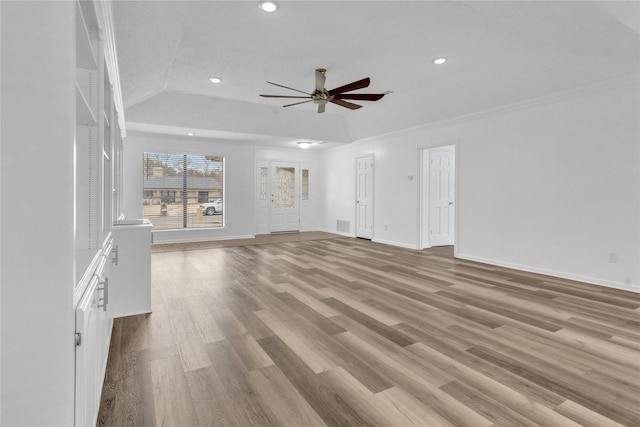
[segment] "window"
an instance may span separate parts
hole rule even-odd
[[[161,202],[164,203],[169,203],[171,204],[176,203],[176,192],[174,191],[162,191],[161,194]]]
[[[267,185],[268,177],[268,171],[267,167],[261,167],[260,170],[260,200],[264,200],[263,201],[267,200],[268,192],[267,187],[268,189],[268,183]]]
[[[301,199],[304,201],[309,200],[309,170],[307,169],[302,169],[302,184]]]
[[[149,219],[156,229],[169,229],[219,227],[224,226],[224,184],[224,158],[220,156],[196,155],[157,153],[144,153],[143,164],[143,205],[144,217]]]
[[[275,206],[278,208],[291,208],[295,207],[295,201],[296,197],[295,192],[295,168],[285,167],[276,167],[276,187],[274,192],[275,202]]]

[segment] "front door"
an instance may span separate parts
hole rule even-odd
[[[372,239],[373,235],[373,155],[357,158],[356,205],[356,237]]]
[[[298,167],[298,163],[274,162],[270,165],[272,169],[271,218],[270,232],[284,232],[299,231],[299,196]]]
[[[430,186],[429,209],[430,213],[429,220],[429,242],[431,246],[445,246],[454,244],[454,150],[440,149],[437,148],[430,150],[429,176]]]

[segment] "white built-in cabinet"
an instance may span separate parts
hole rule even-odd
[[[110,60],[104,37],[110,27],[104,23],[105,3],[78,1],[76,5],[76,127],[75,150],[76,154],[75,205],[75,308],[76,318],[75,339],[76,351],[75,374],[75,426],[92,426],[96,425],[102,386],[105,373],[113,319],[109,300],[111,272],[113,244],[112,225],[118,214],[113,208],[119,197],[115,184],[118,173],[113,160],[119,155],[121,140],[112,84],[108,65]]]
[[[34,2],[0,2],[2,67],[0,123],[1,247],[0,276],[2,280],[1,319],[2,334],[0,365],[1,399],[0,424],[15,426],[95,426],[113,319],[109,304],[110,277],[113,273],[113,223],[122,213],[122,142],[124,123],[117,68],[110,1],[38,1]]]

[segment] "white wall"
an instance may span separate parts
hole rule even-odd
[[[335,232],[337,219],[355,220],[355,158],[372,152],[375,157],[374,240],[414,248],[419,245],[419,152],[421,148],[455,144],[457,152],[457,205],[456,256],[617,287],[640,291],[640,175],[639,85],[636,78],[607,86],[564,95],[452,122],[374,138],[324,152],[322,160],[325,182],[323,229]],[[618,259],[616,263],[608,262],[608,252],[616,252]]]
[[[0,309],[2,330],[0,335],[2,426],[72,426],[74,421],[74,361],[75,357],[73,296],[74,284],[74,191],[74,169],[73,154],[75,126],[74,95],[75,81],[75,4],[71,2],[0,2],[2,54],[1,81],[1,177],[2,220],[0,231],[3,249],[0,261],[2,268],[0,279],[2,299]],[[30,207],[36,202],[48,207],[46,214]],[[46,69],[46,79],[42,79],[42,69]]]
[[[350,235],[355,235],[355,203],[356,191],[355,187],[356,173],[356,155],[364,151],[364,147],[356,147],[352,144],[323,152],[321,158],[322,182],[322,189],[320,206],[321,218],[321,229],[330,232],[336,232],[336,220],[351,220]]]
[[[444,123],[377,137],[324,151],[273,149],[209,140],[133,135],[125,140],[125,213],[129,218],[142,216],[142,152],[147,151],[207,151],[227,157],[227,217],[231,228],[169,232],[154,241],[190,241],[253,236],[255,232],[255,162],[259,160],[293,161],[310,164],[312,171],[313,213],[312,228],[336,232],[336,220],[350,220],[352,235],[355,229],[355,163],[358,156],[374,154],[374,241],[412,248],[420,246],[420,149],[455,144],[457,155],[457,193],[456,256],[610,286],[640,291],[640,176],[638,80],[632,79],[604,86],[567,94]],[[609,263],[609,251],[617,255],[617,263]]]
[[[154,242],[159,243],[229,239],[253,237],[256,233],[255,222],[255,159],[287,161],[310,165],[312,205],[316,203],[313,194],[320,193],[319,173],[314,172],[318,169],[318,153],[312,150],[255,148],[253,144],[186,137],[162,136],[136,133],[128,136],[124,142],[124,195],[124,211],[127,218],[141,218],[143,214],[142,194],[143,152],[165,152],[221,155],[225,157],[225,228],[171,230],[154,230]],[[312,213],[318,210],[312,207],[311,230],[319,229],[319,215]]]
[[[638,87],[619,87],[485,120],[481,126],[469,126],[465,138],[473,138],[475,143],[464,144],[459,154],[461,187],[460,222],[459,256],[554,274],[564,275],[581,280],[640,291],[640,271],[639,148],[640,144]],[[619,259],[617,263],[609,263],[608,252],[616,252]],[[494,129],[500,129],[500,138],[495,138]]]
[[[255,155],[256,159],[260,159],[272,161],[279,161],[292,162],[307,163],[317,168],[321,154],[321,152],[311,149],[306,149],[294,148],[290,149],[262,147],[263,146],[255,146]]]

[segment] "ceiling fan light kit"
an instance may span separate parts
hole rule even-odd
[[[305,103],[312,102],[318,105],[317,113],[324,113],[326,104],[331,103],[353,110],[361,108],[362,106],[345,100],[353,100],[376,101],[382,98],[387,92],[379,94],[352,94],[346,93],[356,90],[368,87],[370,83],[370,78],[368,77],[331,90],[325,88],[326,73],[327,69],[319,68],[315,70],[316,83],[314,91],[310,93],[271,82],[267,81],[270,84],[304,94],[307,96],[297,96],[275,95],[259,94],[263,97],[274,98],[289,98],[308,99],[306,100],[285,105],[282,107],[288,107]]]

